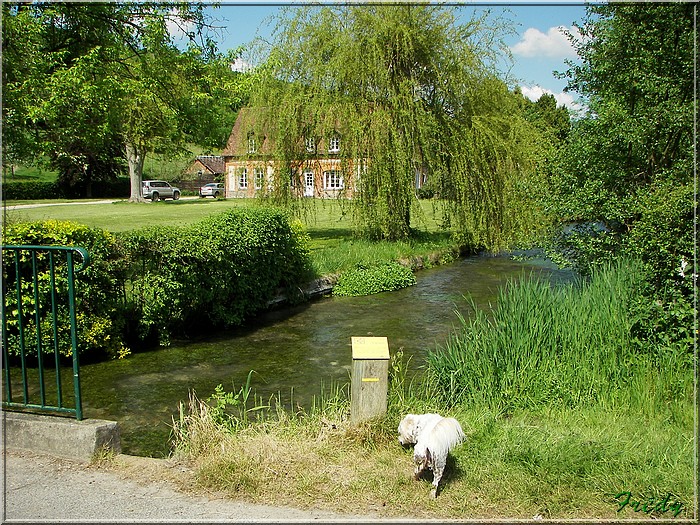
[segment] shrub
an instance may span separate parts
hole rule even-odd
[[[343,273],[339,278],[333,291],[333,295],[344,296],[361,296],[400,289],[416,284],[416,279],[411,269],[394,262],[384,262],[373,265],[367,265],[359,264],[354,268]]]
[[[127,346],[149,344],[154,337],[162,344],[167,344],[172,334],[179,335],[209,326],[228,327],[239,325],[248,317],[265,307],[280,289],[298,284],[309,273],[308,238],[300,224],[290,224],[284,212],[267,208],[236,208],[190,226],[147,228],[122,234],[117,237],[106,231],[68,222],[50,221],[11,224],[6,227],[4,243],[20,245],[59,245],[84,247],[90,255],[92,263],[76,275],[76,296],[79,330],[79,351],[119,356],[128,353]],[[22,270],[30,279],[22,298],[29,337],[37,332],[32,308],[31,270],[24,252]],[[41,305],[50,305],[51,292],[48,268],[42,267],[39,276]],[[45,339],[51,335],[49,306],[42,306],[40,330]],[[12,354],[18,354],[16,321],[8,334]],[[7,283],[14,271],[13,262],[3,259],[3,282]],[[16,299],[13,293],[3,293],[8,311],[16,310]],[[55,283],[61,295],[67,294],[67,281],[64,277]],[[61,341],[66,341],[69,335],[67,329],[61,328]],[[69,355],[71,346],[62,345],[62,354]],[[68,313],[62,310],[57,314],[66,321]],[[53,349],[51,341],[45,341],[46,349]]]
[[[56,182],[38,181],[20,181],[16,182],[8,181],[3,181],[2,188],[2,200],[17,200],[30,199],[34,200],[45,199],[56,199],[64,197],[60,187]]]
[[[143,229],[123,234],[124,249],[131,257],[128,295],[141,339],[156,334],[161,344],[167,344],[171,333],[186,333],[189,325],[208,325],[227,327],[239,325],[248,317],[267,306],[281,287],[296,285],[308,272],[308,256],[307,239],[298,225],[290,225],[286,214],[277,209],[257,208],[236,208],[207,218],[191,226],[175,228],[164,227]]]

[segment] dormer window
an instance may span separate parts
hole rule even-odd
[[[249,135],[248,133],[248,152],[249,154],[253,154],[257,152],[258,146],[257,140],[254,134],[250,133]]]
[[[315,153],[316,151],[316,141],[314,137],[308,137],[305,139],[305,143],[306,151],[309,153]]]
[[[330,137],[329,142],[329,153],[338,153],[340,150],[340,139],[339,135],[335,134]]]

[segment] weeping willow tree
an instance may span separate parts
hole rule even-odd
[[[342,145],[340,152],[346,181],[352,181],[353,198],[350,204],[360,230],[371,237],[394,240],[410,237],[412,217],[420,211],[416,194],[416,177],[425,175],[437,193],[444,219],[462,245],[473,248],[498,249],[509,243],[531,209],[521,201],[529,190],[523,186],[524,174],[531,171],[536,150],[532,131],[519,116],[518,101],[499,78],[493,65],[503,47],[498,37],[503,32],[484,16],[459,24],[456,8],[433,5],[359,5],[290,8],[281,12],[267,55],[266,66],[252,99],[255,106],[265,109],[261,129],[273,137],[276,158],[292,171],[277,170],[278,178],[268,197],[281,202],[290,202],[289,177],[302,163],[313,161],[305,142],[310,138],[320,140],[338,132]]]

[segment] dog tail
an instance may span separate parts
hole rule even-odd
[[[464,442],[465,436],[459,423],[455,418],[445,418],[437,424],[431,433],[430,446],[433,457],[438,456],[446,456],[449,451],[454,447]]]

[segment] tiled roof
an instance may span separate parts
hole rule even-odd
[[[274,146],[273,141],[269,135],[265,133],[264,124],[266,118],[267,108],[261,107],[247,107],[240,110],[224,151],[222,153],[223,156],[228,157],[246,156],[250,154],[248,150],[248,141],[250,133],[254,133],[257,143],[257,147],[256,154],[267,155],[274,153]],[[317,145],[317,149],[318,153],[325,152],[328,147],[327,137],[319,137]],[[299,147],[304,148],[304,137],[299,137]],[[341,126],[336,121],[336,130]]]
[[[202,156],[197,156],[196,160],[200,162],[204,167],[214,174],[221,174],[225,172],[225,161],[223,156],[204,155]]]
[[[248,143],[249,134],[253,132],[259,125],[262,120],[264,113],[263,108],[242,108],[239,112],[235,123],[226,146],[221,154],[224,156],[244,156],[249,154],[248,147]],[[272,152],[272,147],[271,142],[265,134],[260,141],[261,131],[255,137],[257,141],[257,154],[268,154]]]

